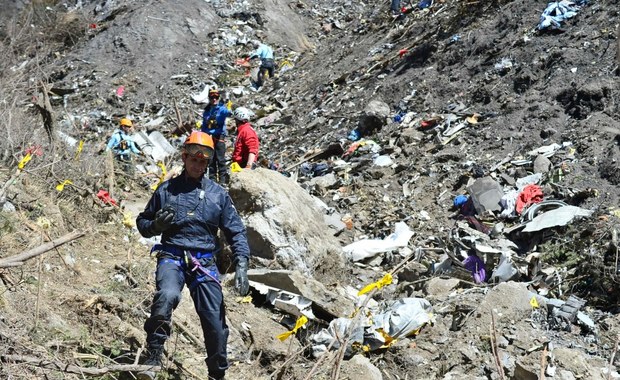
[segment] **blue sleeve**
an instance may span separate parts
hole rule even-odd
[[[140,153],[140,150],[138,149],[134,140],[130,138],[129,141],[130,141],[129,145],[130,149],[133,153],[138,154]]]
[[[227,241],[230,246],[237,263],[241,259],[249,260],[250,255],[250,251],[247,239],[246,229],[234,206],[230,197],[228,194],[224,194],[224,202],[220,219],[220,227]]]
[[[209,117],[209,113],[206,107],[203,112],[202,119],[201,131],[203,132],[207,132],[207,128]]]
[[[111,137],[107,145],[107,149],[114,149],[119,143],[118,133],[115,132]]]
[[[144,211],[139,214],[136,220],[136,225],[140,233],[143,237],[148,238],[157,235],[153,230],[154,218],[157,211],[161,209],[162,201],[162,192],[164,187],[167,188],[163,183],[155,192],[152,196],[145,208]]]

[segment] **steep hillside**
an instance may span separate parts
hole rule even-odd
[[[208,85],[221,88],[234,105],[252,108],[261,142],[261,170],[275,169],[324,203],[336,239],[343,247],[366,238],[393,240],[398,221],[410,228],[412,237],[404,245],[357,261],[351,253],[316,264],[314,279],[339,297],[320,305],[321,313],[289,340],[281,342],[275,336],[294,327],[296,316],[274,306],[255,288],[250,303],[235,297],[228,274],[223,282],[231,334],[228,349],[232,364],[228,379],[543,379],[618,379],[619,310],[618,222],[620,218],[620,142],[618,6],[614,0],[579,1],[583,6],[557,28],[537,29],[546,1],[519,0],[402,2],[407,14],[393,18],[387,2],[336,0],[290,1],[123,1],[21,2],[0,1],[3,60],[0,81],[0,309],[0,378],[21,379],[133,378],[144,344],[143,322],[148,315],[154,284],[155,260],[131,223],[148,199],[160,173],[150,158],[138,162],[156,171],[131,177],[116,169],[103,147],[121,117],[131,117],[140,133],[159,131],[176,147],[180,128],[198,122],[204,105],[195,99]],[[345,334],[329,354],[316,355],[323,347],[310,338],[334,320],[331,310],[347,310],[349,305],[333,305],[390,272],[394,279],[373,292],[370,310],[355,297],[369,321],[404,299],[423,298],[432,305],[432,322],[394,340],[379,332],[360,337]],[[454,207],[457,195],[475,196],[474,180],[491,179],[503,194],[522,189],[516,182],[536,172],[544,199],[576,207],[587,217],[560,223],[557,215],[549,228],[524,232],[537,214],[511,215]],[[173,337],[168,341],[163,379],[207,378],[201,330],[187,292],[174,316]],[[252,51],[252,39],[274,46],[278,75],[257,91],[252,81],[258,67],[245,65],[241,58]],[[252,269],[301,270],[299,263],[281,258],[262,236],[253,236],[257,250],[274,250],[274,259],[253,258]],[[230,191],[240,204],[247,201],[244,178],[234,178]],[[465,259],[473,254],[481,257],[487,272],[480,281]],[[17,263],[8,258],[41,247],[48,252]],[[333,253],[310,238],[307,252]],[[271,191],[269,202],[291,194],[284,188]],[[118,204],[111,204],[96,194],[107,189]],[[169,170],[181,162],[176,154],[164,162]],[[502,262],[511,276],[493,276]],[[239,209],[248,223],[253,205]],[[411,310],[390,320],[413,318]],[[320,223],[312,220],[299,220],[299,225]]]

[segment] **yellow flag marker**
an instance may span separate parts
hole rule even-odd
[[[19,170],[23,170],[23,169],[28,162],[32,159],[32,155],[29,153],[27,153],[26,156],[23,157],[18,164],[18,168]]]
[[[242,171],[242,169],[238,163],[237,162],[233,162],[231,165],[231,172],[235,173],[238,172]]]
[[[84,141],[82,140],[80,140],[78,146],[78,147],[76,151],[75,158],[73,158],[77,161],[78,160],[81,153],[83,149],[84,143]]]
[[[278,335],[277,337],[280,341],[284,341],[289,337],[297,332],[297,330],[303,326],[308,322],[308,318],[303,315],[297,319],[295,326],[292,330]]]
[[[370,284],[361,289],[358,293],[358,296],[360,296],[367,293],[371,291],[375,288],[380,289],[383,287],[392,283],[392,276],[390,273],[386,273],[382,279],[376,282]]]
[[[251,303],[252,301],[252,296],[250,295],[243,297],[238,297],[236,298],[236,302],[241,303]]]
[[[61,192],[63,191],[65,186],[67,185],[71,185],[73,184],[71,180],[66,180],[59,184],[55,187],[57,191]]]
[[[535,296],[532,296],[531,300],[530,298],[530,305],[531,305],[533,309],[538,308],[540,307]]]
[[[161,170],[162,172],[157,183],[151,186],[152,191],[153,190],[156,190],[161,183],[163,183],[163,181],[165,177],[167,174],[167,170],[163,162],[158,160],[157,165]]]

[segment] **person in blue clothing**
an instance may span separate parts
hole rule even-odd
[[[141,151],[137,147],[133,139],[129,134],[129,133],[133,126],[132,122],[127,118],[122,118],[120,121],[120,126],[113,133],[107,144],[106,150],[112,150],[116,159],[123,161],[131,161],[132,154],[135,155],[140,155]]]
[[[203,119],[201,127],[201,131],[210,135],[214,141],[215,147],[214,155],[210,162],[209,171],[209,177],[214,180],[218,180],[220,184],[226,184],[229,180],[229,169],[226,163],[226,144],[225,140],[227,135],[226,122],[226,118],[233,114],[220,99],[220,93],[218,89],[214,88],[210,90],[208,95],[209,101],[203,112]]]
[[[261,62],[259,69],[257,80],[257,85],[260,89],[264,83],[264,76],[266,71],[271,79],[274,74],[275,66],[273,50],[270,46],[260,43],[261,42],[256,40],[252,42],[256,50],[249,55],[249,59],[251,60],[256,58],[260,58]]]
[[[245,296],[249,291],[247,272],[250,253],[245,226],[239,216],[226,190],[204,175],[214,147],[212,138],[204,132],[194,130],[185,141],[182,152],[184,170],[180,175],[161,184],[153,194],[143,212],[138,215],[136,222],[139,232],[146,238],[161,234],[161,244],[155,245],[151,251],[157,255],[156,288],[150,315],[143,326],[147,334],[147,357],[144,364],[153,366],[151,370],[139,373],[137,378],[151,380],[156,376],[156,367],[161,367],[164,343],[171,333],[171,320],[173,311],[179,303],[183,286],[187,284],[202,326],[207,355],[206,362],[210,379],[223,379],[228,365],[226,350],[229,330],[226,323],[222,287],[214,258],[222,251],[218,241],[218,229],[222,231],[233,253],[236,265],[235,286],[239,294]]]

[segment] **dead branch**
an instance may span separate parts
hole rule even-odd
[[[540,364],[541,368],[540,369],[539,380],[545,380],[545,373],[546,363],[548,351],[547,347],[548,345],[546,342],[543,346],[543,350],[541,356]]]
[[[81,367],[76,365],[68,364],[58,361],[54,361],[46,360],[34,357],[19,355],[0,355],[0,361],[7,363],[25,363],[46,369],[55,370],[67,373],[71,373],[92,376],[100,376],[108,373],[117,372],[139,372],[160,369],[157,367],[146,365],[112,365],[100,368],[94,367]]]
[[[35,101],[34,106],[38,109],[42,116],[45,129],[48,135],[49,141],[52,142],[54,141],[54,136],[53,132],[54,124],[54,120],[52,108],[51,103],[49,99],[49,90],[46,85],[43,81],[39,81],[39,83],[41,90],[36,98],[36,103]]]
[[[183,128],[183,123],[179,109],[177,103],[176,98],[173,99],[174,102],[175,112],[177,124],[177,128],[179,129]]]
[[[490,329],[491,347],[494,358],[495,363],[497,368],[500,380],[504,380],[505,378],[504,374],[503,369],[499,355],[499,349],[497,343],[497,339],[495,323],[495,319],[493,310],[491,310],[491,324]]]
[[[610,360],[607,373],[608,373],[607,378],[607,380],[611,380],[612,378],[612,369],[616,354],[617,354],[618,347],[620,346],[620,334],[619,334],[616,341],[614,345],[614,347]]]
[[[85,235],[85,231],[74,231],[63,236],[48,243],[44,244],[40,246],[17,255],[16,255],[0,260],[0,268],[3,268],[15,266],[14,264],[19,262],[23,262],[40,255],[44,253],[68,242],[72,241]]]

